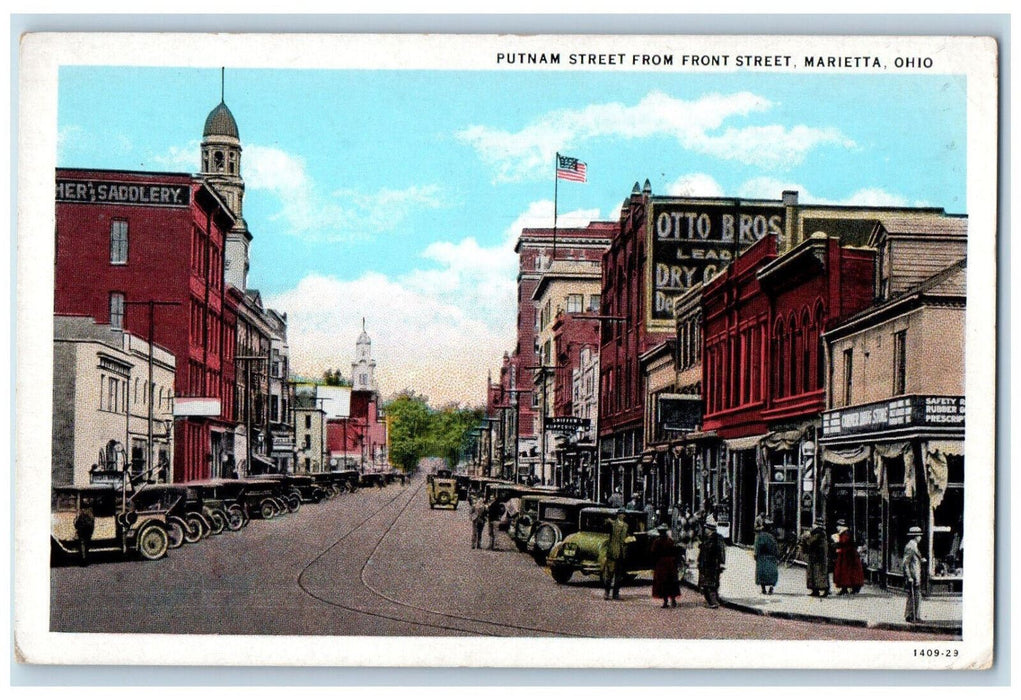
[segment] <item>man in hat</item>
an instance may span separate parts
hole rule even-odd
[[[905,546],[902,563],[907,598],[905,612],[905,621],[910,622],[921,622],[919,611],[920,599],[920,592],[922,581],[922,568],[924,560],[921,555],[919,547],[923,534],[921,529],[916,526],[912,526],[907,533],[908,542]]]
[[[706,601],[706,607],[714,609],[719,607],[719,594],[720,576],[725,564],[726,553],[724,540],[717,532],[717,523],[711,514],[705,521],[705,534],[699,548],[697,563],[699,575],[698,585]]]
[[[822,519],[816,521],[814,527],[802,537],[800,545],[806,560],[806,585],[812,597],[825,597],[829,595],[828,540]]]
[[[864,574],[862,562],[857,550],[856,545],[844,519],[837,521],[837,531],[834,536],[835,542],[835,560],[833,576],[834,586],[840,589],[837,595],[855,594],[860,591],[864,583]]]
[[[626,550],[626,541],[628,537],[628,526],[626,521],[624,508],[618,508],[615,519],[610,522],[610,536],[607,549],[607,554],[603,564],[602,577],[604,588],[604,599],[609,600],[612,594],[612,599],[619,599],[619,592],[621,580],[624,573],[624,561]]]

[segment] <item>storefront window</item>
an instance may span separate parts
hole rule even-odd
[[[963,558],[964,460],[964,456],[947,455],[948,482],[941,501],[932,514],[932,561],[931,574],[935,577],[961,577],[963,570]]]

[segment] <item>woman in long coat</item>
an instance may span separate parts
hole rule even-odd
[[[653,576],[652,593],[653,597],[663,599],[663,608],[668,608],[668,598],[670,607],[677,607],[676,599],[680,593],[678,574],[678,548],[668,533],[669,527],[664,523],[658,526],[659,535],[653,541],[650,548],[650,552],[655,562]]]
[[[810,595],[820,597],[827,597],[829,592],[828,549],[829,545],[826,532],[821,522],[817,522],[814,528],[803,537],[801,545],[807,562],[806,573],[806,587],[811,591]]]
[[[839,520],[837,526],[836,554],[833,577],[834,586],[840,589],[838,595],[845,595],[849,593],[858,593],[864,584],[864,574],[862,562],[852,537],[844,520]]]
[[[772,594],[778,579],[778,564],[779,548],[775,537],[772,533],[772,521],[765,520],[754,541],[754,556],[756,563],[755,583],[760,586],[763,594]]]

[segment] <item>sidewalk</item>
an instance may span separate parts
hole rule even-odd
[[[726,567],[721,578],[720,597],[722,606],[749,613],[789,619],[876,628],[961,635],[962,609],[960,596],[922,598],[920,609],[923,622],[911,624],[904,621],[905,597],[902,592],[866,584],[858,594],[839,596],[834,588],[827,598],[810,597],[805,584],[805,568],[797,565],[779,566],[779,578],[772,595],[764,595],[755,583],[755,562],[751,550],[728,545],[726,555]],[[689,565],[683,582],[690,588],[697,588],[697,546],[690,549],[688,555]]]

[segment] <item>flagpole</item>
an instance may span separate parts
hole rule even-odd
[[[554,174],[555,187],[554,200],[554,212],[553,235],[553,248],[551,260],[555,260],[556,254],[557,213],[558,180],[559,180],[557,169],[559,165],[559,152],[555,153]]]

